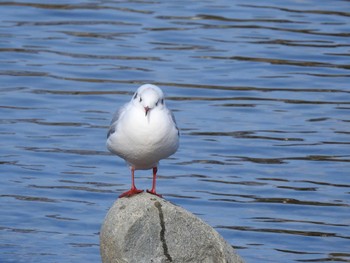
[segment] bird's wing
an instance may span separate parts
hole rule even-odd
[[[117,124],[118,124],[118,121],[123,112],[124,112],[126,105],[124,105],[115,112],[110,123],[110,126],[107,134],[107,138],[109,138],[109,136],[115,132]]]
[[[179,128],[178,128],[176,120],[174,115],[172,111],[170,109],[169,111],[170,116],[171,114],[172,121],[173,121],[178,132],[178,135],[180,135]]]

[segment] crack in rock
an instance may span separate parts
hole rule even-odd
[[[165,238],[165,229],[164,216],[163,212],[161,208],[162,207],[161,203],[157,201],[157,202],[154,203],[155,207],[158,209],[160,221],[161,228],[160,235],[160,239],[162,243],[163,249],[164,254],[169,261],[169,262],[173,262],[173,260],[169,253],[167,244]]]

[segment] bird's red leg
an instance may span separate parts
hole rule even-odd
[[[153,167],[153,175],[152,188],[151,190],[147,190],[148,193],[158,196],[158,197],[162,197],[162,195],[156,193],[156,181],[157,171],[157,167]]]
[[[135,183],[134,176],[135,168],[133,167],[131,167],[132,179],[132,185],[130,190],[123,193],[119,196],[120,198],[125,197],[130,197],[136,194],[143,192],[143,190],[140,190],[136,188]]]

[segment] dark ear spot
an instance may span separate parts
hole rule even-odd
[[[134,93],[136,94],[134,95],[133,99],[136,99],[138,95],[138,93]]]

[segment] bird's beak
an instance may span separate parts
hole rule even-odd
[[[150,109],[147,105],[146,107],[144,107],[145,111],[145,115],[146,117]]]

